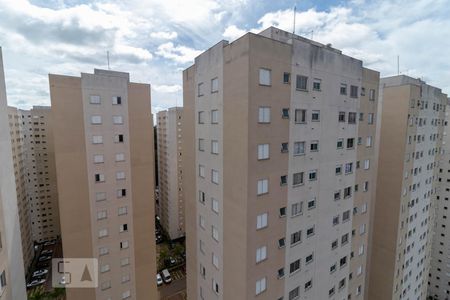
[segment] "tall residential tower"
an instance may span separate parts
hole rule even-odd
[[[362,299],[366,288],[366,270],[369,222],[376,184],[375,139],[379,73],[363,67],[362,61],[343,55],[339,50],[272,27],[259,34],[248,33],[231,43],[222,41],[197,57],[194,65],[184,71],[183,147],[185,172],[183,176],[186,206],[187,266],[187,286],[190,299],[356,299]]]
[[[156,299],[156,261],[154,227],[154,164],[153,127],[150,98],[150,85],[129,82],[129,73],[100,70],[95,69],[94,74],[81,73],[81,77],[49,75],[54,129],[55,152],[63,250],[65,258],[97,258],[99,262],[99,286],[95,289],[66,289],[67,300],[118,299]]]

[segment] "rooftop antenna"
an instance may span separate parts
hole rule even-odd
[[[110,64],[109,51],[107,51],[107,60],[108,70],[110,70]]]
[[[397,71],[398,75],[400,75],[399,66],[400,62],[400,58],[398,54],[397,56]]]
[[[295,25],[296,21],[296,5],[294,5],[294,11],[293,26],[293,34],[295,34],[295,27],[296,23]]]

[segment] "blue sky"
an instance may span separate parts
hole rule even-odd
[[[94,68],[106,68],[106,51],[110,51],[112,69],[129,72],[133,81],[152,83],[152,104],[154,111],[182,104],[182,80],[181,71],[193,63],[194,57],[222,39],[233,40],[248,31],[258,32],[271,25],[291,31],[293,23],[293,6],[297,7],[296,32],[310,38],[313,30],[314,40],[324,43],[330,43],[347,54],[363,60],[365,66],[379,70],[383,76],[395,74],[397,69],[396,60],[400,54],[400,73],[425,79],[428,83],[442,88],[446,92],[450,94],[450,0],[355,0],[343,1],[305,0],[301,1],[223,0],[126,0],[77,1],[73,0],[0,0],[0,45],[3,49],[8,98],[8,104],[25,108],[35,105],[49,105],[48,84],[48,73],[75,75],[79,76],[80,72],[92,72]]]

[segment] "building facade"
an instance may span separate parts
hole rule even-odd
[[[436,200],[434,208],[436,213],[435,218],[431,260],[431,268],[429,273],[428,286],[428,295],[434,299],[441,299],[445,300],[450,299],[450,242],[449,238],[450,234],[449,229],[450,228],[449,213],[450,183],[450,134],[449,114],[446,110],[445,115],[443,139],[442,145],[443,151],[440,162],[439,169],[438,186]]]
[[[129,73],[100,70],[95,69],[94,74],[81,73],[81,77],[49,75],[54,129],[55,152],[63,250],[64,258],[97,258],[99,262],[99,284],[97,288],[87,289],[66,289],[67,299],[156,299],[156,261],[154,227],[154,166],[153,127],[150,98],[150,85],[129,82]]]
[[[0,47],[0,166],[0,265],[0,298],[5,300],[26,299],[24,266],[22,249],[21,232],[21,225],[19,220],[18,205],[18,201],[15,183],[13,156],[10,131],[8,121],[8,116],[5,81],[3,67],[2,52]]]
[[[159,211],[161,220],[161,224],[172,240],[185,236],[184,200],[182,180],[183,176],[182,133],[182,117],[183,107],[174,107],[164,111],[157,112],[157,151],[158,169]]]
[[[446,103],[448,98],[437,88],[431,86],[420,80],[401,75],[380,79],[380,99],[382,110],[381,116],[380,145],[378,164],[378,179],[372,239],[372,250],[370,266],[370,280],[369,299],[426,299],[428,276],[430,268],[431,242],[434,220],[434,204],[437,193],[439,162],[441,155]]]
[[[361,61],[344,55],[338,50],[272,27],[259,34],[248,33],[232,43],[223,40],[197,57],[194,65],[183,72],[184,107],[183,112],[183,176],[186,206],[187,286],[189,299],[363,299],[366,288],[368,229],[376,184],[375,139],[379,73],[363,67]]]

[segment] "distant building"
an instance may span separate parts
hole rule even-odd
[[[65,258],[92,257],[99,259],[99,286],[95,289],[66,289],[67,300],[142,299],[156,299],[156,254],[154,224],[154,163],[153,130],[150,95],[150,85],[130,82],[128,73],[95,69],[94,74],[81,73],[81,77],[49,75],[54,131],[55,151],[63,250]]]
[[[161,224],[172,240],[185,236],[184,197],[183,186],[182,184],[183,172],[182,125],[182,117],[183,107],[174,107],[164,111],[157,112],[157,151],[158,167],[159,189],[159,203]]]

